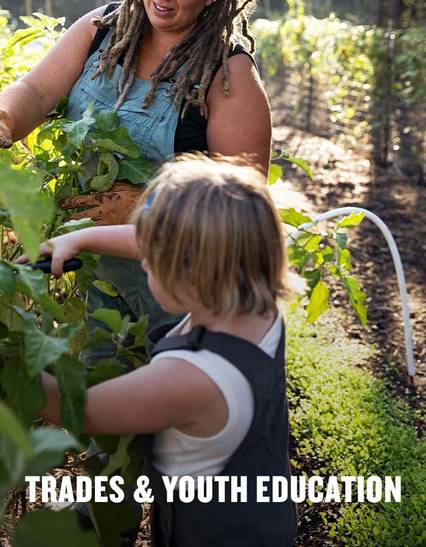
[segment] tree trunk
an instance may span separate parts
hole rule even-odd
[[[373,0],[372,4],[372,8],[373,20],[374,24],[378,26],[383,26],[384,20],[383,15],[383,11],[382,0]]]
[[[45,13],[49,16],[53,16],[53,0],[45,0]]]
[[[25,0],[25,7],[26,15],[28,16],[32,15],[33,11],[32,0]]]
[[[404,11],[405,6],[403,0],[390,0],[389,5],[389,18],[392,23],[392,25],[396,27],[400,25],[402,15]]]

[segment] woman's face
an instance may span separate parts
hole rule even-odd
[[[145,9],[151,24],[156,30],[168,32],[175,32],[182,33],[190,30],[196,22],[199,16],[206,6],[212,4],[214,0],[143,0]]]

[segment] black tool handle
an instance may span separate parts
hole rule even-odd
[[[52,260],[50,256],[46,258],[41,260],[35,263],[30,265],[32,269],[36,270],[40,270],[46,273],[51,273],[51,266]],[[78,258],[74,258],[64,262],[63,267],[63,273],[73,271],[80,269],[83,265],[82,261]]]

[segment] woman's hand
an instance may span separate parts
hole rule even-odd
[[[40,255],[45,257],[50,255],[52,259],[51,268],[51,273],[56,277],[60,277],[63,273],[63,265],[65,261],[75,257],[77,255],[83,250],[80,244],[81,237],[78,231],[56,237],[40,245]],[[27,255],[23,255],[14,262],[21,264],[25,264],[29,262]]]
[[[78,208],[84,208],[84,210],[67,218],[66,220],[78,220],[84,218],[91,218],[98,225],[120,225],[129,223],[130,216],[137,205],[145,187],[143,186],[136,186],[129,183],[117,181],[110,191],[66,199],[61,202],[61,209],[66,210]]]

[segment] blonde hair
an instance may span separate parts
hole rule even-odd
[[[191,287],[202,305],[216,314],[249,313],[254,311],[260,315],[275,308],[275,300],[285,292],[284,277],[286,265],[282,225],[277,211],[265,183],[264,175],[253,167],[241,164],[241,160],[185,155],[176,161],[165,164],[143,196],[140,204],[133,215],[138,241],[143,255],[149,264],[152,272],[166,292],[179,301],[176,287],[179,282]]]

